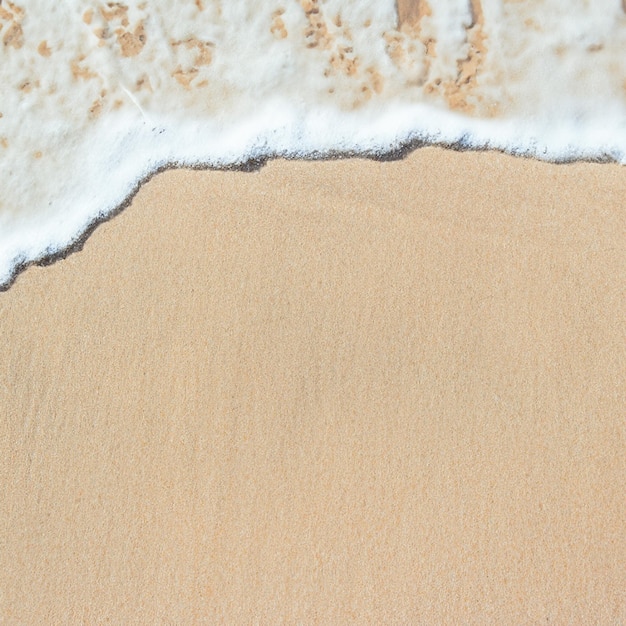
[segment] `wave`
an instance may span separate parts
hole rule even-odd
[[[419,145],[437,144],[466,149],[494,149],[556,162],[584,159],[626,163],[626,13],[621,0],[518,1],[492,0],[298,0],[199,0],[111,2],[72,0],[53,4],[44,0],[0,1],[0,169],[3,185],[0,201],[0,284],[6,288],[22,266],[52,259],[81,242],[93,226],[121,208],[140,183],[155,172],[173,165],[216,168],[249,167],[275,157],[310,159],[344,156],[393,157]]]

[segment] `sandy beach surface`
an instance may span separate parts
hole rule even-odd
[[[81,251],[49,267],[27,269],[0,299],[0,619],[5,624],[124,623],[618,624],[626,622],[626,210],[626,169],[612,164],[553,165],[491,153],[459,153],[428,147],[401,161],[272,162],[255,173],[170,171],[151,179],[122,214],[97,229]]]

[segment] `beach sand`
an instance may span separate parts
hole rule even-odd
[[[147,182],[128,209],[96,230],[82,250],[49,267],[30,267],[0,299],[0,407],[0,614],[3,623],[284,623],[613,624],[626,622],[626,454],[626,169],[612,164],[554,165],[492,153],[460,153],[427,147],[400,161],[272,162],[257,172],[168,171]]]

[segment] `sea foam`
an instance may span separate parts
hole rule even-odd
[[[19,267],[57,255],[81,238],[90,227],[120,207],[142,180],[168,164],[226,168],[273,157],[308,158],[361,154],[374,157],[424,143],[499,150],[551,160],[600,159],[626,163],[626,14],[622,0],[397,0],[161,0],[122,2],[23,0],[0,0],[0,171],[3,183],[0,198],[0,285],[7,287]]]

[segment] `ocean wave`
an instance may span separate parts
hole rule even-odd
[[[581,159],[626,162],[626,13],[621,0],[552,0],[517,2],[494,0],[271,0],[261,3],[250,0],[160,0],[127,2],[0,0],[0,169],[3,185],[0,201],[0,285],[7,287],[18,270],[30,263],[51,260],[81,242],[93,226],[121,208],[141,182],[164,167],[248,168],[269,158],[324,158],[359,155],[380,158],[400,155],[419,145],[436,144],[466,149],[495,149],[557,162]]]

